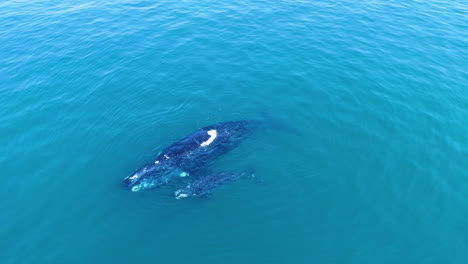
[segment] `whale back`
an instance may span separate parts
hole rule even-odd
[[[176,142],[163,150],[158,159],[161,161],[169,159],[173,159],[176,165],[185,171],[193,173],[200,169],[210,162],[234,148],[257,127],[255,121],[232,121],[212,125],[204,127]]]

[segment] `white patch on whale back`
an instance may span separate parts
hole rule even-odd
[[[136,174],[132,176],[128,179],[130,179],[132,180],[138,177],[138,175]]]
[[[154,162],[154,164],[158,164],[160,162],[158,160]]]
[[[206,141],[200,144],[202,145],[199,146],[207,146],[212,143],[217,136],[217,131],[215,130],[210,130],[206,133],[211,136],[210,137],[207,141]]]

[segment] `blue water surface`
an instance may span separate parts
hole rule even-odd
[[[0,262],[4,264],[41,263],[346,263],[468,263],[468,4],[461,0],[363,0],[272,1],[268,0],[182,1],[71,1],[5,0],[0,3],[0,213]],[[134,170],[153,160],[162,148],[201,127],[223,121],[258,118],[265,115],[280,120],[295,131],[276,130],[260,131],[212,165],[214,171],[239,171],[253,169],[263,184],[239,181],[216,191],[211,199],[172,199],[176,184],[136,193],[124,189],[120,181]]]

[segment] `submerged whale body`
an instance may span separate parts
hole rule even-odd
[[[204,168],[214,160],[236,147],[239,143],[256,129],[265,123],[257,120],[244,120],[242,121],[233,121],[220,123],[202,128],[176,142],[163,150],[154,162],[148,164],[138,170],[123,180],[124,185],[129,189],[135,192],[140,190],[157,187],[164,184],[177,177],[183,177],[195,174]]]
[[[254,175],[250,173],[225,172],[218,173],[212,174],[195,179],[189,184],[185,187],[176,191],[174,194],[175,198],[178,199],[184,198],[192,196],[197,197],[206,197],[211,194],[212,191],[218,187],[236,180],[243,177],[250,176]]]

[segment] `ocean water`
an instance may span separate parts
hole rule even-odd
[[[183,1],[37,1],[5,0],[0,3],[0,254],[1,264],[46,263],[424,263],[468,263],[468,4],[460,0],[397,1],[363,0],[271,1],[267,0]],[[178,186],[172,185],[136,193],[125,190],[120,183],[129,173],[154,159],[162,148],[201,127],[223,121],[258,118],[266,114],[295,129],[297,133],[280,130],[261,130],[212,165],[214,171],[241,171],[252,168],[263,181],[259,184],[241,181],[219,188],[210,199],[174,200],[171,195]]]

